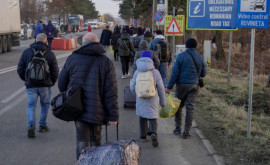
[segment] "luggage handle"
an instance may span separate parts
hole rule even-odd
[[[105,126],[105,130],[106,142],[107,144],[108,140],[107,127],[109,125],[106,124]],[[118,130],[118,127],[119,123],[117,122],[116,126],[116,130],[117,142],[119,138]]]

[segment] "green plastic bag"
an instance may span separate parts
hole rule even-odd
[[[160,105],[159,108],[159,116],[162,118],[169,118],[173,116],[174,116],[178,109],[180,105],[181,102],[182,101],[176,98],[172,98],[174,97],[170,94],[166,94],[166,104],[163,110],[162,109]]]

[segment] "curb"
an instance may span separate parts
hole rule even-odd
[[[202,141],[203,143],[210,155],[212,155],[214,159],[217,164],[218,165],[225,165],[225,162],[223,157],[217,154],[217,153],[213,146],[210,142],[204,135],[202,131],[196,126],[198,126],[195,120],[193,120],[193,127],[195,130],[195,131],[199,137]]]

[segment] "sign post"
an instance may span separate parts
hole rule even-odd
[[[230,31],[230,37],[229,46],[229,50],[228,65],[228,82],[230,82],[230,68],[231,60],[232,46],[232,39],[233,33],[234,32]]]
[[[252,28],[251,35],[251,40],[250,61],[250,71],[249,90],[249,94],[248,115],[247,134],[248,138],[251,134],[251,125],[252,109],[253,81],[253,77],[254,59],[254,55],[255,35],[255,28],[268,28],[269,24],[269,0],[260,1],[244,0],[238,0],[238,7],[237,26],[241,28]]]

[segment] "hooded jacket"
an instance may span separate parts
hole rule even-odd
[[[50,87],[54,85],[57,80],[59,71],[57,60],[54,53],[50,50],[46,44],[40,41],[39,41],[30,45],[30,48],[27,48],[23,53],[19,61],[17,69],[17,72],[19,76],[25,83],[26,88],[43,87]],[[47,82],[31,82],[27,81],[26,72],[27,67],[29,62],[31,62],[33,57],[34,57],[34,53],[33,49],[38,50],[44,51],[48,50],[47,51],[45,54],[45,58],[48,63],[50,72],[50,76]]]
[[[55,28],[53,24],[52,23],[48,23],[48,25],[46,27],[46,32],[47,38],[52,38],[53,39],[54,38]]]
[[[152,51],[148,49],[148,45],[147,41],[143,40],[140,42],[139,49],[141,51],[137,51],[134,58],[135,63],[133,65],[133,74],[137,69],[136,61],[140,58],[141,58],[143,52],[146,51],[150,51],[152,55],[152,59],[154,64],[155,69],[158,69],[160,65],[160,62],[154,51]]]
[[[35,38],[38,34],[43,33],[43,25],[39,22],[38,22],[35,28],[35,36],[34,36]]]
[[[100,43],[103,45],[110,45],[110,41],[112,36],[112,31],[109,29],[104,29],[102,32],[100,40]]]
[[[165,42],[165,37],[162,35],[157,35],[149,44],[149,49],[155,51],[156,51],[156,44],[160,42]],[[170,62],[168,63],[172,62],[171,51],[170,49],[169,53],[170,51],[170,57],[168,62]],[[167,41],[166,43],[168,47],[169,50],[170,48],[170,47]]]
[[[162,79],[160,74],[158,70],[154,69],[153,61],[149,58],[148,57],[144,57],[142,58],[141,58],[136,61],[138,68],[134,74],[134,75],[130,83],[130,87],[131,91],[135,96],[136,94],[135,90],[136,84],[136,79],[139,72],[143,72],[151,70],[153,74],[154,79],[156,88],[157,91],[155,96],[147,99],[140,98],[136,96],[136,115],[137,115],[144,118],[151,119],[155,119],[159,117],[158,106],[158,104],[162,105],[162,106],[166,104],[165,99],[165,91]]]
[[[104,55],[105,51],[102,45],[98,43],[90,43],[83,46],[79,49],[73,52],[67,59],[59,76],[58,86],[60,91],[65,91],[70,88],[74,86],[81,85],[82,81],[81,80],[86,70],[88,65],[93,57],[96,56],[96,59],[86,80],[83,86],[84,94],[83,100],[84,104],[85,111],[78,119],[78,120],[90,123],[101,124],[105,124],[109,121],[118,121],[119,116],[118,107],[118,96],[117,83],[115,69],[112,62],[109,58]]]
[[[119,56],[130,56],[130,51],[132,51],[132,52],[135,56],[135,51],[132,43],[129,37],[129,34],[127,33],[122,33],[121,38],[119,38],[117,42],[118,43],[119,53],[118,51]]]

